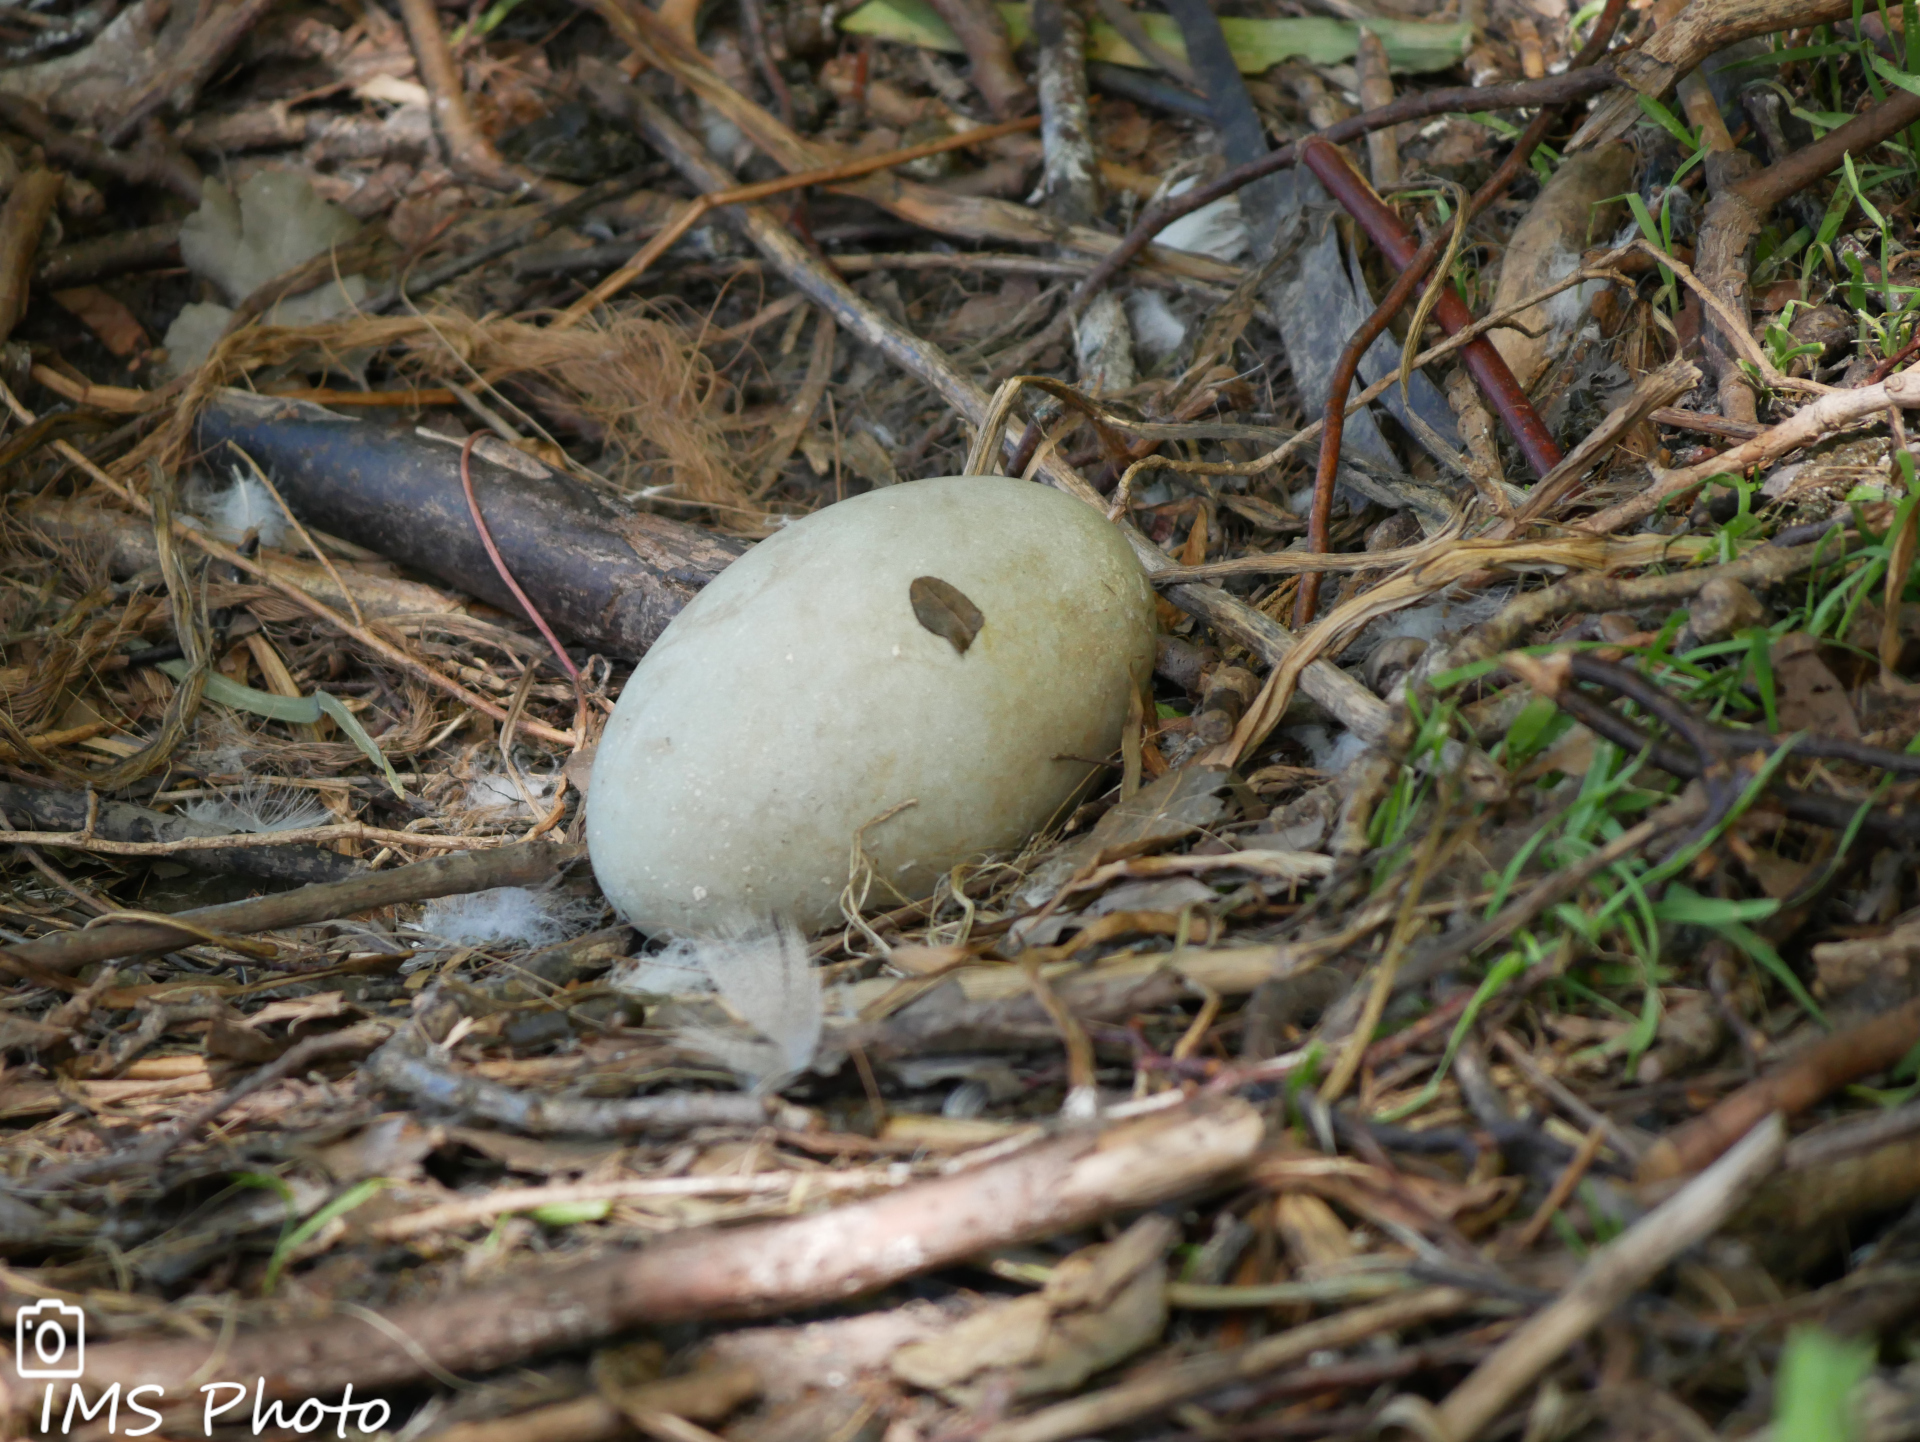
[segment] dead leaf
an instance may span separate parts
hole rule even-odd
[[[221,1057],[245,1063],[256,1064],[274,1060],[284,1052],[291,1043],[271,1037],[242,1023],[234,1014],[223,1010],[210,1021],[205,1043],[207,1056]]]
[[[916,618],[925,629],[949,641],[957,652],[964,655],[984,625],[984,616],[965,594],[949,583],[936,577],[922,575],[910,584],[910,599]]]
[[[903,1347],[894,1353],[889,1364],[895,1375],[916,1386],[933,1391],[958,1384],[979,1372],[1019,1366],[1038,1356],[1047,1336],[1052,1311],[1043,1295],[1036,1294],[989,1305],[935,1338]]]
[[[142,353],[152,346],[144,329],[127,306],[96,285],[52,292],[55,302],[84,324],[116,357],[123,358]]]
[[[1824,737],[1858,741],[1861,731],[1856,712],[1842,684],[1819,654],[1819,639],[1806,633],[1791,633],[1774,642],[1771,652],[1779,724],[1784,731],[1805,731]]]
[[[862,429],[843,434],[841,441],[841,456],[845,463],[858,475],[878,488],[898,484],[900,478],[891,458],[882,444],[871,434]]]
[[[1164,1329],[1167,1313],[1165,1271],[1156,1255],[1153,1264],[1138,1272],[1108,1304],[1098,1309],[1070,1313],[1056,1319],[1036,1364],[1014,1374],[1013,1393],[1021,1397],[1072,1390],[1096,1373],[1114,1365],[1157,1340]]]

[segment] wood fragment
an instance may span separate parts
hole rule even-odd
[[[0,210],[0,343],[10,335],[26,309],[36,253],[61,188],[63,178],[58,172],[40,166],[18,178]]]
[[[1725,1098],[1708,1111],[1657,1140],[1648,1150],[1637,1172],[1642,1183],[1661,1181],[1698,1171],[1713,1161],[1768,1113],[1796,1116],[1845,1086],[1886,1069],[1906,1055],[1920,1039],[1920,999],[1810,1045],[1780,1067]]]
[[[1571,1287],[1504,1342],[1431,1413],[1443,1436],[1455,1442],[1471,1442],[1571,1345],[1606,1318],[1617,1306],[1683,1251],[1716,1232],[1763,1179],[1777,1166],[1785,1148],[1785,1129],[1778,1116],[1767,1116],[1752,1126],[1727,1155],[1612,1242],[1594,1252]]]
[[[321,922],[397,904],[501,886],[538,884],[584,856],[584,847],[535,842],[472,851],[239,902],[182,911],[177,918],[195,929],[233,934],[249,934]],[[182,930],[152,921],[99,925],[82,931],[61,933],[0,948],[0,966],[9,961],[57,973],[71,973],[91,963],[167,950],[182,943]]]
[[[665,1239],[634,1253],[589,1260],[521,1280],[390,1308],[383,1319],[414,1345],[396,1348],[387,1331],[350,1316],[240,1333],[222,1342],[141,1339],[96,1344],[87,1352],[90,1383],[182,1387],[222,1345],[224,1368],[235,1375],[262,1376],[268,1397],[333,1396],[350,1382],[364,1392],[426,1377],[429,1367],[469,1375],[603,1337],[643,1322],[766,1315],[841,1300],[972,1257],[983,1250],[1051,1236],[1108,1216],[1183,1195],[1232,1175],[1255,1155],[1263,1125],[1251,1106],[1231,1100],[1188,1105],[1093,1132],[1070,1133],[966,1170],[813,1215]],[[1466,1300],[1448,1292],[1448,1307],[1400,1308],[1399,1318],[1443,1315]],[[1395,1324],[1382,1317],[1354,1336]]]

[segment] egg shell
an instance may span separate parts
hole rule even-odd
[[[886,487],[836,504],[790,525],[726,568],[674,619],[630,678],[596,751],[586,808],[589,851],[603,891],[645,933],[705,934],[776,914],[813,929],[836,922],[857,834],[874,869],[869,904],[924,897],[955,864],[1018,846],[1059,816],[1119,743],[1132,689],[1143,684],[1154,659],[1153,593],[1123,536],[1094,510],[1054,490],[1007,477],[942,477]],[[985,618],[965,651],[918,620],[910,589],[927,576],[954,586]]]

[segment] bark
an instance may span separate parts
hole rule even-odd
[[[1039,46],[1038,73],[1044,155],[1042,209],[1073,226],[1097,224],[1102,206],[1098,161],[1091,135],[1085,56],[1085,25],[1062,0],[1033,0],[1034,33]],[[1137,381],[1131,330],[1120,296],[1103,291],[1075,321],[1074,336],[1079,378],[1083,389],[1095,394],[1123,392]]]
[[[351,420],[318,406],[226,390],[202,412],[198,434],[211,462],[223,463],[230,442],[267,470],[295,512],[321,529],[424,572],[516,615],[519,606],[490,560],[472,521],[460,480],[460,446],[416,431]],[[628,659],[640,657],[692,596],[740,553],[741,545],[669,518],[621,510],[589,489],[519,453],[482,444],[472,456],[472,475],[484,517],[514,577],[553,627],[597,651]],[[489,450],[511,464],[482,458]]]
[[[0,211],[0,342],[4,342],[27,309],[34,257],[62,186],[62,176],[56,171],[38,167],[18,179]]]
[[[193,869],[217,874],[236,873],[265,881],[300,884],[343,880],[363,871],[362,864],[319,846],[286,846],[218,851],[183,851],[170,858]],[[94,833],[111,841],[164,842],[181,838],[231,834],[228,828],[194,821],[184,816],[161,813],[145,807],[101,799],[94,818]],[[17,827],[24,817],[27,829],[54,831],[81,831],[88,825],[87,794],[0,782],[0,806]]]
[[[1005,119],[1031,111],[1034,95],[1015,65],[1006,26],[990,0],[929,0],[933,8],[952,29],[970,59],[970,77],[996,117]]]
[[[119,119],[104,135],[108,146],[123,145],[151,118],[167,107],[179,115],[188,112],[199,92],[230,53],[269,9],[273,0],[236,0],[209,13],[161,68],[139,84],[121,110]]]
[[[585,854],[585,847],[533,842],[457,854],[239,902],[189,910],[176,914],[199,930],[244,935],[333,920],[387,906],[496,887],[538,885]],[[167,951],[196,940],[197,936],[154,921],[103,924],[0,947],[0,958],[25,971],[72,973],[89,963]]]
[[[1263,1132],[1259,1116],[1243,1102],[1230,1100],[1180,1107],[1106,1129],[1069,1133],[1001,1160],[827,1211],[747,1227],[715,1228],[665,1239],[636,1252],[602,1256],[488,1288],[477,1288],[388,1309],[384,1328],[347,1316],[202,1340],[129,1339],[88,1348],[88,1387],[151,1384],[180,1389],[217,1353],[222,1376],[261,1378],[266,1397],[327,1396],[352,1383],[357,1393],[425,1379],[429,1365],[463,1374],[482,1373],[640,1325],[709,1318],[763,1316],[841,1300],[1002,1247],[1053,1235],[1181,1195],[1236,1172],[1252,1159]]]

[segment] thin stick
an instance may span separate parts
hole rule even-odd
[[[1579,1181],[1585,1176],[1607,1138],[1609,1127],[1605,1118],[1594,1124],[1583,1138],[1574,1155],[1556,1179],[1546,1198],[1511,1243],[1509,1255],[1524,1253],[1535,1245],[1553,1218],[1571,1196]]]
[[[1595,1253],[1563,1294],[1499,1346],[1435,1411],[1440,1435],[1452,1442],[1470,1442],[1511,1404],[1549,1365],[1683,1251],[1713,1234],[1778,1163],[1785,1148],[1785,1128],[1777,1115],[1762,1119],[1730,1153],[1614,1241]]]
[[[364,628],[367,622],[356,598],[327,554],[316,542],[285,501],[264,470],[247,451],[236,442],[229,443],[242,456],[300,538],[342,592],[357,624]]]
[[[1040,117],[1033,116],[971,130],[938,140],[882,154],[721,191],[703,193],[655,235],[625,264],[566,310],[553,323],[553,329],[568,329],[631,284],[705,215],[719,207],[752,202],[799,189],[856,178],[918,159],[978,144],[1039,127]]]
[[[175,519],[172,529],[175,536],[251,575],[277,593],[347,635],[383,659],[415,675],[470,707],[498,721],[505,720],[505,708],[469,689],[408,652],[381,637],[369,627],[355,623],[315,597],[205,533]],[[54,451],[140,514],[152,516],[148,500],[112,477],[67,441],[53,441]],[[531,720],[521,722],[526,733],[571,749],[576,743],[574,734]],[[38,417],[0,380],[0,397],[22,422],[33,423]]]
[[[319,883],[243,901],[171,914],[165,921],[112,922],[0,947],[0,968],[69,973],[90,963],[169,950],[206,932],[241,935],[316,923],[392,905],[505,886],[536,886],[584,855],[584,847],[542,843],[460,852],[383,871],[366,872],[342,881]]]
[[[478,437],[478,432],[468,435],[462,447],[460,462],[461,481],[471,517],[485,549],[498,574],[545,639],[568,676],[579,686],[578,669],[539,610],[511,573],[485,522],[478,502],[470,469],[471,452]]]
[[[1757,1118],[1773,1112],[1794,1117],[1849,1084],[1895,1064],[1920,1040],[1920,1000],[1915,1000],[1820,1041],[1771,1072],[1726,1097],[1709,1110],[1658,1139],[1648,1150],[1637,1173],[1643,1182],[1667,1179],[1691,1172],[1717,1156]]]
[[[151,857],[171,855],[189,851],[216,851],[348,840],[366,840],[388,845],[418,847],[426,849],[468,851],[507,844],[513,837],[446,836],[376,828],[355,821],[282,831],[181,837],[170,840],[145,842],[113,840],[81,831],[55,832],[7,832],[5,840],[13,844],[56,847],[96,854]]]
[[[1584,98],[1617,83],[1609,71],[1591,66],[1544,79],[1480,88],[1462,87],[1405,95],[1387,106],[1346,119],[1315,133],[1313,137],[1338,146],[1375,130],[1442,113],[1480,113],[1491,110],[1555,104]],[[1136,259],[1167,225],[1260,179],[1296,164],[1302,142],[1277,148],[1265,156],[1229,170],[1214,180],[1149,207],[1118,246],[1108,252],[1070,297],[1068,309],[1076,313],[1121,270]]]
[[[1203,1354],[1174,1363],[1130,1381],[1047,1407],[1029,1416],[987,1428],[978,1442],[1059,1442],[1091,1436],[1166,1410],[1188,1399],[1239,1382],[1252,1381],[1320,1352],[1343,1348],[1375,1336],[1458,1314],[1473,1303],[1468,1293],[1446,1288],[1426,1288],[1314,1321],[1232,1351]]]
[[[967,1169],[833,1209],[744,1227],[698,1230],[627,1252],[586,1258],[567,1267],[395,1304],[386,1319],[417,1344],[417,1353],[396,1347],[383,1331],[336,1316],[265,1327],[233,1337],[224,1361],[225,1375],[263,1377],[267,1397],[335,1395],[347,1384],[372,1389],[418,1380],[423,1357],[452,1372],[472,1374],[508,1367],[535,1354],[570,1348],[644,1324],[771,1314],[848,1299],[1001,1247],[1070,1232],[1112,1215],[1189,1194],[1244,1169],[1262,1142],[1259,1112],[1237,1100],[1217,1099],[1182,1105],[1103,1129],[1074,1130]],[[213,1346],[207,1340],[136,1338],[88,1348],[88,1378],[93,1384],[178,1386],[204,1365]]]
[[[809,1196],[866,1190],[890,1190],[915,1179],[905,1171],[887,1167],[844,1172],[779,1172],[740,1176],[710,1176],[642,1178],[499,1189],[479,1196],[462,1198],[373,1223],[369,1234],[380,1241],[396,1241],[491,1220],[505,1214],[552,1206],[598,1201],[616,1202],[653,1198],[711,1197],[742,1197],[790,1193],[796,1203]]]
[[[1595,533],[1608,533],[1638,520],[1657,509],[1667,499],[1722,473],[1741,473],[1815,441],[1840,428],[1878,415],[1892,405],[1920,408],[1920,367],[1891,374],[1882,383],[1831,392],[1816,399],[1790,418],[1719,455],[1690,467],[1658,473],[1654,483],[1639,493],[1575,524],[1577,529]]]

